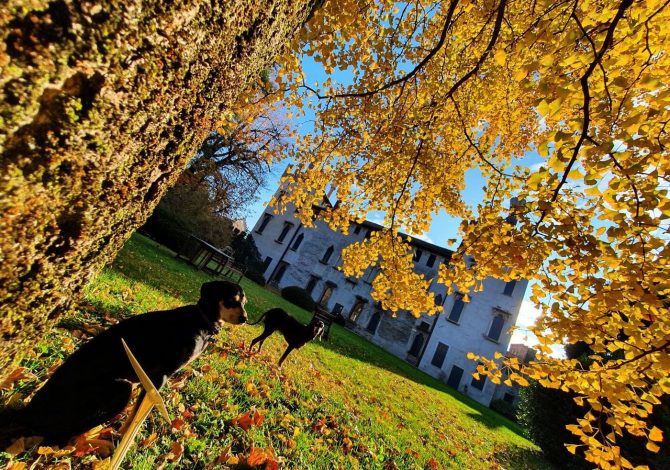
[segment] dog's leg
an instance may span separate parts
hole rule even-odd
[[[80,434],[112,418],[123,411],[131,396],[132,384],[126,381],[113,381],[109,382],[98,383],[82,389],[73,389],[71,398],[65,402],[53,401],[51,409],[45,410],[39,415],[34,416],[35,422],[32,427],[41,435],[45,436],[45,442],[63,444],[70,438]]]
[[[272,331],[268,332],[267,330],[264,330],[263,333],[253,340],[252,341],[250,347],[250,351],[254,345],[254,344],[259,343],[258,349],[257,352],[260,352],[263,343],[265,339],[269,337],[272,333]]]
[[[281,357],[278,363],[278,367],[281,367],[282,364],[286,358],[289,354],[294,348],[292,345],[289,345]]]

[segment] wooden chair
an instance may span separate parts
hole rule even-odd
[[[321,337],[323,340],[327,340],[329,337],[330,326],[331,326],[336,316],[332,313],[328,311],[326,307],[318,303],[315,309],[314,314],[312,320],[316,319],[321,320],[324,324],[324,331]]]

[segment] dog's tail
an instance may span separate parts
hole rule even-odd
[[[269,310],[265,312],[254,322],[252,323],[247,323],[247,325],[255,325],[261,322],[264,318],[271,310]]]

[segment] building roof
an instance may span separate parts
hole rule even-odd
[[[444,247],[430,243],[399,231],[399,234],[404,240],[411,239],[410,244],[412,246],[444,256],[446,259],[450,259],[454,252]],[[375,231],[381,230],[385,228],[385,226],[366,220],[360,223],[352,221],[353,224],[362,226]],[[334,206],[330,200],[329,195],[324,195],[321,204],[312,206],[318,211],[325,208],[330,208]]]
[[[425,241],[401,232],[398,233],[404,240],[411,239],[410,244],[415,247],[441,255],[448,259],[450,259],[454,252],[446,248]],[[374,230],[383,230],[385,227],[379,224],[367,220],[360,224],[353,222],[355,224]]]

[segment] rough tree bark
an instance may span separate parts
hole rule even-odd
[[[0,7],[0,292],[0,380],[9,373],[31,341],[45,333],[59,315],[66,311],[95,273],[112,260],[130,234],[149,216],[165,190],[172,184],[206,134],[212,130],[220,112],[232,103],[242,85],[255,78],[303,23],[316,2],[307,0],[164,1],[10,0]]]

